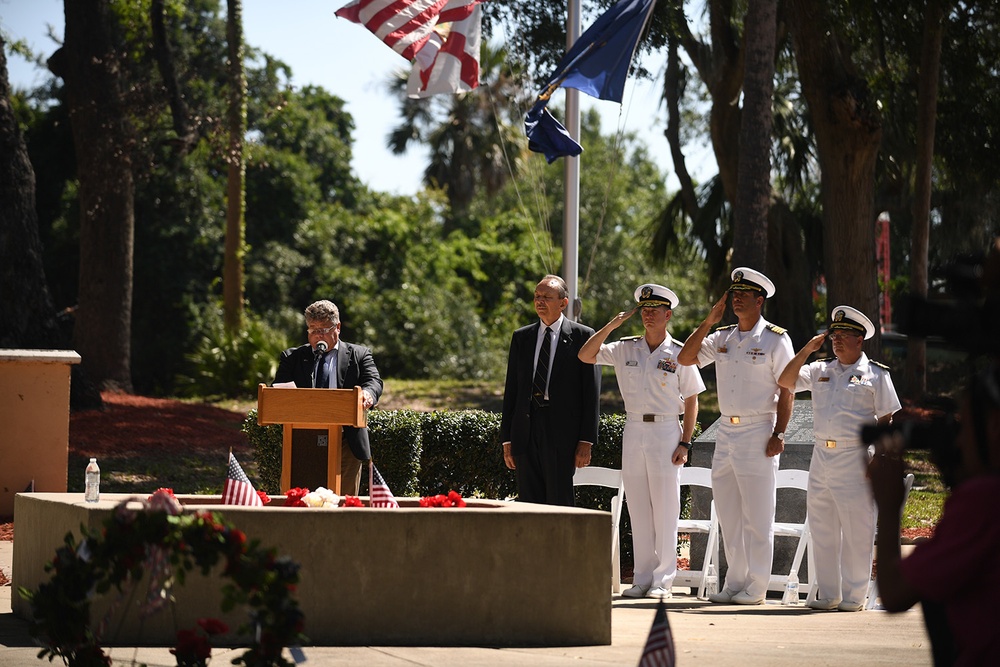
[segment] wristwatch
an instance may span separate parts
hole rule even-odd
[[[772,433],[772,437],[776,437],[780,441],[784,442],[785,436],[784,437],[784,432],[778,432],[776,431]]]
[[[693,447],[691,442],[680,441],[679,440],[678,445],[682,446],[689,450]]]

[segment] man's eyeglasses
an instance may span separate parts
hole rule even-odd
[[[326,328],[310,328],[306,330],[309,335],[326,335],[335,330],[336,329],[336,325]]]
[[[843,331],[834,331],[828,333],[828,337],[832,339],[847,339],[856,337],[861,335]]]

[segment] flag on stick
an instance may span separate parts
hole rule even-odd
[[[639,667],[674,667],[676,663],[675,647],[666,613],[666,608],[661,598],[658,602],[652,626],[639,663]]]
[[[335,12],[337,16],[363,25],[406,60],[415,61],[408,85],[409,97],[426,97],[434,94],[466,92],[478,86],[480,41],[481,37],[481,11],[478,5],[482,0],[354,0]]]
[[[544,112],[551,96],[559,87],[574,88],[599,99],[621,102],[629,67],[639,39],[655,4],[655,0],[621,0],[602,15],[583,33],[557,65],[533,107],[525,117],[525,127],[530,150],[544,153],[549,163],[562,156],[579,155],[582,149],[568,134],[564,127],[550,114]]]
[[[385,481],[375,467],[373,462],[369,461],[369,484],[370,506],[375,507],[398,508],[399,505]]]
[[[232,451],[230,451],[226,480],[224,486],[221,503],[230,505],[263,506],[263,503],[247,476],[238,463]]]

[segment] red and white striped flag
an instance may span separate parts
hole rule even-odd
[[[657,605],[653,623],[639,663],[639,667],[674,667],[676,663],[675,647],[666,613],[666,608],[661,598]]]
[[[399,505],[385,481],[377,470],[372,462],[369,462],[369,483],[370,507],[398,508]]]
[[[222,495],[221,503],[231,505],[263,506],[263,503],[247,476],[238,463],[233,453],[230,451],[227,474]]]
[[[407,91],[411,97],[425,97],[433,94],[465,92],[478,86],[480,41],[481,37],[481,11],[477,5],[483,0],[354,0],[335,12],[337,16],[363,25],[405,59],[415,61]]]

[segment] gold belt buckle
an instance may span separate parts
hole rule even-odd
[[[737,416],[733,416],[729,418],[731,424],[735,425],[739,425],[740,423],[740,418]]]
[[[825,443],[826,448],[836,448],[837,444],[835,440],[826,440]]]

